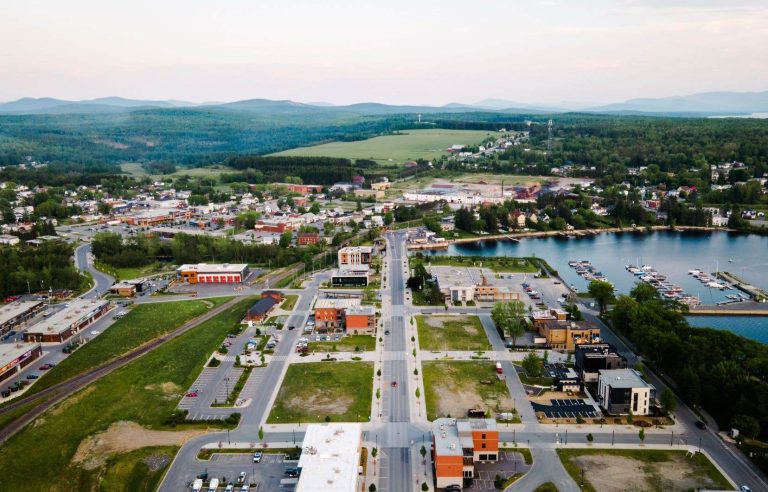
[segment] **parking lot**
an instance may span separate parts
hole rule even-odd
[[[597,418],[599,414],[595,407],[587,403],[581,399],[551,399],[551,405],[546,405],[534,402],[531,403],[535,412],[543,412],[549,418],[574,418],[578,417],[587,418]]]
[[[237,476],[242,472],[246,472],[246,482],[252,485],[250,490],[263,491],[280,490],[280,480],[287,478],[285,474],[286,469],[296,466],[296,461],[284,461],[284,454],[264,454],[260,463],[253,463],[253,452],[239,454],[229,453],[213,454],[208,461],[198,461],[199,470],[194,470],[195,474],[207,472],[210,478],[220,478],[220,490],[224,489],[229,482],[236,483]],[[195,476],[189,476],[189,485],[194,480]],[[234,490],[240,490],[237,486]]]
[[[516,473],[524,473],[528,471],[531,465],[525,464],[523,456],[519,453],[507,451],[502,451],[499,455],[499,460],[495,463],[479,463],[475,465],[476,473],[476,477],[473,481],[469,489],[474,490],[496,490],[494,483],[495,478],[498,474],[506,479]]]

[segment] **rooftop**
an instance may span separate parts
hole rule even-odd
[[[361,439],[361,423],[330,423],[326,424],[308,424],[303,443],[303,449],[298,465],[303,470],[296,490],[298,492],[342,491],[354,492],[357,488]]]
[[[21,357],[25,356],[30,351],[40,346],[40,343],[16,343],[12,344],[0,344],[0,373],[4,372],[2,369],[8,364],[12,363]]]
[[[612,388],[630,388],[653,387],[645,381],[644,381],[640,373],[632,369],[614,369],[612,370],[599,370],[599,376],[600,380]]]
[[[451,418],[439,418],[432,422],[432,429],[435,441],[435,453],[442,456],[463,456],[463,448],[472,448],[472,431],[488,431],[493,432],[498,430],[495,419],[465,419],[459,420]]]
[[[27,333],[58,334],[62,333],[82,320],[89,317],[96,311],[109,302],[105,300],[79,299],[79,298],[69,302],[69,306],[42,320],[27,330]]]
[[[324,308],[347,309],[356,306],[360,306],[361,300],[358,298],[351,299],[318,299],[315,305],[315,309]]]
[[[38,305],[42,304],[42,301],[18,301],[6,304],[0,307],[0,324],[3,324],[21,314],[22,314]]]
[[[246,264],[230,264],[226,263],[222,264],[211,264],[201,263],[199,264],[185,264],[180,266],[177,270],[178,272],[183,271],[196,271],[199,273],[240,273],[249,266]]]
[[[347,316],[354,315],[360,315],[371,316],[375,315],[375,310],[374,306],[366,305],[354,305],[347,308],[346,313]]]

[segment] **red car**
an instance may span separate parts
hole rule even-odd
[[[186,397],[188,397],[193,398],[198,396],[198,392],[196,391],[192,391],[188,393],[187,392]]]
[[[395,388],[397,387],[397,383],[396,381],[392,381],[391,385],[394,389]]]
[[[45,364],[41,366],[38,368],[41,370],[47,370],[51,368],[52,366],[49,364]]]

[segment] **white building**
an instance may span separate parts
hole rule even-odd
[[[361,471],[360,463],[361,443],[361,423],[329,423],[325,424],[308,424],[303,443],[303,449],[298,465],[301,470],[301,475],[295,492],[355,492],[360,490],[359,482]]]
[[[655,387],[644,380],[638,371],[631,369],[614,369],[612,370],[600,370],[598,378],[598,400],[601,406],[611,414],[627,414],[631,411],[633,415],[645,416],[650,414],[650,407],[655,397]]]

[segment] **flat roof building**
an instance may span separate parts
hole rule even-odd
[[[0,336],[12,330],[21,323],[34,317],[44,309],[45,304],[41,301],[17,301],[0,306]]]
[[[349,307],[345,311],[345,323],[346,333],[350,335],[374,335],[376,323],[375,308],[369,305],[357,305]]]
[[[613,370],[600,370],[598,381],[598,400],[601,406],[610,414],[627,414],[631,411],[633,415],[644,416],[650,414],[650,408],[656,395],[655,387],[644,380],[639,372],[632,369],[615,369]]]
[[[575,347],[574,367],[584,382],[596,382],[598,379],[599,371],[603,370],[622,369],[627,368],[627,359],[618,352],[615,347],[607,343],[595,343],[591,344],[580,344]]]
[[[373,253],[373,247],[369,246],[357,246],[355,247],[346,247],[339,249],[337,254],[338,258],[338,263],[340,267],[346,265],[366,265],[370,264]]]
[[[65,308],[42,320],[27,330],[24,334],[24,340],[28,342],[46,342],[61,343],[80,331],[107,312],[110,306],[109,301],[93,299],[75,299]]]
[[[16,344],[0,344],[0,381],[4,381],[12,377],[24,368],[42,355],[41,343],[18,343]]]
[[[568,321],[561,321],[553,319],[546,319],[538,323],[538,331],[540,335],[546,339],[546,345],[554,349],[574,350],[576,346],[583,343],[588,344],[600,341],[600,329],[593,325],[588,324],[584,322]]]
[[[360,490],[359,480],[360,474],[361,432],[362,426],[358,423],[328,423],[326,424],[308,424],[304,438],[302,453],[298,463],[301,473],[295,492],[355,492]]]
[[[486,302],[494,302],[518,300],[521,296],[512,286],[498,281],[491,270],[477,267],[454,267],[434,266],[429,268],[431,274],[436,278],[439,288],[445,299],[453,303],[458,303],[471,301]]]
[[[498,460],[499,442],[499,434],[495,419],[468,419],[458,420],[450,418],[437,418],[432,424],[434,459],[436,483],[436,488],[443,488],[453,485],[463,486],[464,480],[471,480],[475,475],[474,463],[479,462],[494,462]]]
[[[345,316],[346,310],[354,306],[360,306],[361,302],[360,298],[353,298],[349,299],[320,299],[316,301],[314,311],[317,330],[324,330],[343,331],[345,324]]]
[[[183,282],[192,284],[203,283],[239,283],[244,282],[249,273],[249,268],[247,264],[212,264],[201,263],[197,264],[187,264],[180,266],[177,270],[177,277]]]

